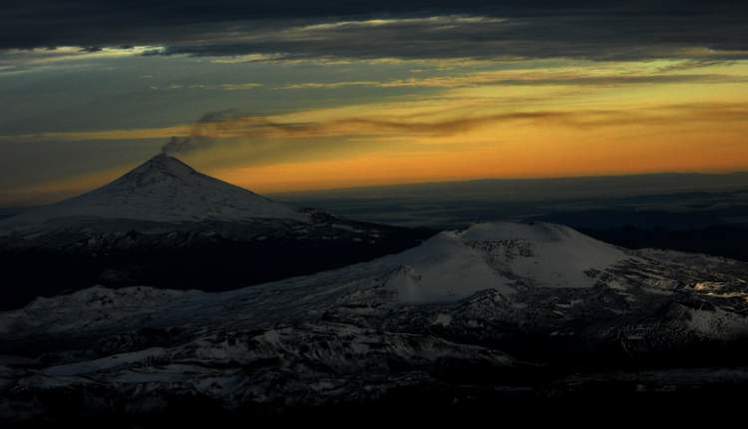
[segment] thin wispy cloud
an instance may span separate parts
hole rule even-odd
[[[285,90],[297,90],[320,89],[325,90],[358,87],[378,88],[382,89],[395,88],[451,88],[472,87],[486,85],[543,85],[560,86],[567,85],[571,86],[586,85],[596,86],[605,85],[627,85],[665,83],[690,83],[695,82],[718,83],[735,83],[748,81],[745,77],[715,74],[650,75],[632,76],[545,76],[498,73],[485,73],[476,75],[445,77],[416,78],[385,81],[353,81],[331,82],[312,82],[292,84],[278,88]]]
[[[46,67],[54,65],[68,65],[88,61],[122,58],[154,54],[160,52],[164,52],[164,48],[157,46],[135,46],[91,48],[70,46],[66,47],[23,49],[12,49],[0,51],[0,72],[5,71],[10,72],[39,67]]]
[[[217,141],[248,140],[304,140],[320,138],[341,138],[368,137],[449,136],[467,132],[490,125],[508,124],[514,122],[533,122],[573,128],[594,128],[631,125],[665,125],[681,122],[705,121],[726,123],[743,121],[748,114],[748,104],[735,103],[689,104],[661,105],[645,109],[613,110],[594,109],[569,111],[555,110],[517,111],[446,119],[430,118],[425,114],[407,118],[397,115],[388,116],[379,109],[370,116],[352,116],[320,121],[289,121],[282,116],[272,117],[245,116],[233,111],[208,113],[195,123],[171,127],[128,130],[112,130],[33,134],[0,137],[0,141],[47,141],[154,140],[176,138],[167,144],[167,148],[173,147],[175,152],[208,149]]]

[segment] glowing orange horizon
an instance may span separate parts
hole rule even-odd
[[[410,95],[386,101],[357,103],[264,116],[240,116],[194,128],[182,123],[161,128],[50,133],[22,136],[29,140],[146,140],[160,146],[167,137],[196,135],[216,142],[207,149],[185,154],[183,159],[198,169],[229,182],[264,194],[398,184],[500,178],[548,178],[674,172],[727,172],[748,170],[748,63],[701,65],[696,80],[683,83],[679,78],[685,76],[678,67],[656,62],[596,64],[554,71],[522,71],[514,75],[482,73],[460,78],[406,82],[402,84],[440,86],[439,94]],[[34,198],[52,200],[98,186],[126,171],[127,165],[114,170],[40,184],[0,196],[6,201]],[[552,83],[508,85],[495,82],[509,77],[534,82],[551,79]],[[648,82],[650,78],[664,76],[678,79]]]

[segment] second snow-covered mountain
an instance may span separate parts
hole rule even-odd
[[[335,412],[370,406],[376,415],[395,415],[395,411],[434,413],[436,403],[440,410],[471,403],[501,416],[530,399],[566,398],[570,403],[619,405],[620,398],[650,393],[708,391],[710,384],[725,383],[743,390],[748,383],[745,370],[725,369],[719,365],[744,365],[748,323],[747,264],[703,255],[664,251],[620,249],[559,225],[496,223],[475,225],[463,231],[444,232],[404,252],[336,270],[226,292],[172,291],[138,287],[115,290],[97,287],[54,298],[37,300],[20,310],[0,313],[0,402],[6,401],[5,413],[18,418],[35,413],[79,413],[134,418],[152,412],[165,414],[170,421],[209,415],[215,418],[238,415],[254,419],[266,412],[340,406]],[[72,399],[63,410],[51,407],[60,395]]]

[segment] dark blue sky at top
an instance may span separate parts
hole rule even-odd
[[[32,0],[4,2],[0,9],[0,48],[21,48],[67,46],[85,46],[93,48],[104,46],[138,44],[190,44],[201,40],[203,35],[224,30],[238,23],[252,22],[254,26],[263,26],[263,21],[328,19],[332,17],[402,16],[421,16],[437,14],[458,14],[523,18],[558,18],[568,21],[571,17],[584,18],[590,37],[604,35],[612,41],[644,39],[649,40],[676,41],[683,39],[699,38],[713,45],[726,46],[743,45],[746,38],[735,33],[744,21],[748,5],[745,1],[714,0],[710,1],[643,0],[625,1],[602,0],[594,1],[507,0],[499,1],[473,0],[383,0],[377,1],[341,0],[250,0],[183,1],[143,0],[118,1],[96,0]],[[585,36],[572,31],[568,38]],[[530,30],[543,34],[542,26]],[[546,30],[552,33],[558,29],[552,26]],[[231,47],[219,46],[224,52]],[[211,53],[203,45],[203,53]]]

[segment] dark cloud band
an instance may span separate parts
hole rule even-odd
[[[81,46],[95,50],[104,46],[157,45],[167,47],[159,54],[185,54],[201,56],[235,56],[251,54],[272,54],[274,58],[297,59],[327,57],[364,58],[488,58],[514,56],[539,58],[560,57],[603,59],[632,59],[685,56],[689,48],[698,47],[713,50],[712,57],[722,59],[743,58],[748,47],[748,6],[743,2],[722,0],[712,1],[530,1],[440,0],[378,1],[240,1],[236,0],[202,1],[153,1],[33,0],[4,6],[0,11],[0,49],[20,49],[61,46]],[[434,16],[464,18],[450,21],[428,20]],[[503,22],[489,19],[472,21],[464,17],[504,18]],[[365,25],[373,19],[384,21],[387,25]],[[327,25],[346,21],[350,25]]]

